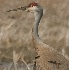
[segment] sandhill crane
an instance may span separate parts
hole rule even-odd
[[[33,2],[29,4],[29,5],[22,8],[21,9],[26,11],[29,12],[33,13],[35,18],[35,21],[33,25],[32,32],[33,45],[35,46],[35,49],[38,54],[35,59],[36,67],[36,69],[34,70],[68,70],[68,58],[67,58],[60,53],[55,49],[49,46],[43,42],[42,41],[39,36],[38,33],[38,26],[43,15],[43,8],[37,3]],[[38,55],[39,58],[37,58]]]
[[[40,56],[38,57],[40,58],[36,59],[36,65],[37,69],[35,70],[59,70],[57,69],[62,70],[68,70],[68,58],[67,58],[60,53],[58,51],[44,43],[43,43],[39,37],[38,32],[38,26],[43,15],[43,11],[42,7],[37,3],[33,2],[31,3],[27,6],[26,7],[26,11],[33,13],[35,18],[35,21],[33,25],[32,34],[33,42],[36,49],[36,52],[39,54],[36,56]]]

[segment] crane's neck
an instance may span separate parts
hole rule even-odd
[[[35,18],[35,20],[33,28],[33,35],[36,40],[39,40],[40,39],[38,33],[38,26],[43,15],[43,10],[42,8],[39,12],[35,12],[34,14]]]

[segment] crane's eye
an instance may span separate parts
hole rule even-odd
[[[33,2],[29,4],[28,7],[38,6],[38,3]]]

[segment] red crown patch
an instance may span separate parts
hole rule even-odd
[[[29,4],[28,7],[38,6],[38,3],[33,2]]]

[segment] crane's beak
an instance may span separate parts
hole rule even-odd
[[[25,7],[17,8],[18,9],[24,11],[28,11],[29,13],[29,6],[23,6]]]
[[[25,7],[17,8],[18,9],[24,11],[30,12],[28,10],[29,7],[27,6],[23,6]]]
[[[25,6],[23,7],[18,8],[10,10],[9,10],[6,12],[16,11],[20,10],[25,11],[27,11],[28,7],[29,6]]]

